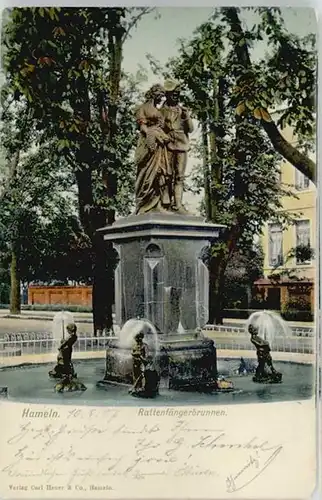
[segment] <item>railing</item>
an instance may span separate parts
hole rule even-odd
[[[57,353],[59,343],[48,336],[42,334],[42,338],[37,338],[38,334],[31,338],[30,334],[21,335],[15,334],[4,336],[0,343],[0,358],[12,356],[20,356],[28,354],[42,354]],[[280,337],[275,340],[275,343],[272,347],[272,351],[279,352],[310,353],[314,353],[314,341],[312,338],[290,337]],[[111,336],[96,337],[90,336],[79,337],[72,350],[76,353],[91,351],[92,352],[105,350],[109,341],[116,338]],[[247,337],[242,338],[219,339],[215,339],[215,344],[217,349],[240,350],[255,350]]]
[[[292,353],[313,354],[315,351],[315,347],[313,339],[305,339],[305,342],[303,342],[304,339],[293,337],[292,339],[288,338],[279,338],[272,347],[272,352],[288,352]],[[215,340],[215,344],[217,349],[228,350],[254,350],[254,346],[246,338],[243,342],[241,339],[231,339],[228,341],[219,341]]]
[[[233,333],[239,335],[245,334],[245,328],[241,326],[221,325],[214,325],[210,324],[202,328],[206,331],[213,331],[225,333]],[[313,337],[315,333],[314,327],[306,327],[302,326],[300,327],[292,326],[294,327],[289,327],[294,337]]]
[[[36,334],[33,338],[23,338],[23,335],[16,335],[5,336],[0,342],[0,357],[17,356],[28,354],[58,353],[59,342],[43,334],[43,338],[36,338]],[[79,337],[72,350],[76,353],[81,352],[105,350],[109,341],[116,338],[109,336],[99,337]]]

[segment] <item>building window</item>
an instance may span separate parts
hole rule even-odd
[[[282,228],[280,224],[269,224],[269,266],[278,266],[283,264],[283,232]]]
[[[310,248],[311,243],[310,238],[310,220],[298,220],[300,221],[296,221],[295,228],[296,226],[296,247],[305,247]],[[307,264],[311,264],[311,259],[305,260],[302,259],[304,258],[300,258],[300,253],[299,253],[296,258],[296,264],[300,265]]]
[[[295,174],[295,186],[297,190],[304,190],[309,188],[309,180],[306,176],[296,169]]]

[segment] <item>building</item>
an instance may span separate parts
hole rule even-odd
[[[303,261],[295,256],[290,256],[291,250],[300,245],[309,246],[314,249],[316,244],[316,220],[316,187],[312,182],[286,161],[282,161],[280,172],[280,182],[294,191],[295,197],[285,196],[282,201],[282,210],[294,214],[294,224],[283,230],[281,225],[271,222],[265,226],[261,240],[264,253],[264,279],[256,281],[257,291],[265,300],[268,308],[284,310],[292,302],[303,303],[299,307],[305,308],[305,303],[309,304],[312,311],[314,310],[314,283],[316,270],[314,258]],[[296,141],[291,128],[283,129],[283,136],[295,146]]]

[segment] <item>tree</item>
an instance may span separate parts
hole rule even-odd
[[[285,139],[279,129],[286,124],[290,125],[299,139],[300,147],[303,141],[309,140],[311,147],[315,137],[316,106],[315,102],[316,82],[316,70],[317,60],[314,35],[301,39],[293,34],[287,33],[281,10],[276,8],[263,8],[255,9],[260,15],[261,21],[249,31],[243,29],[240,17],[240,8],[222,8],[222,20],[229,28],[227,38],[235,53],[238,63],[234,67],[236,82],[234,101],[236,105],[236,111],[239,116],[247,114],[251,114],[262,127],[274,148],[281,155],[312,181],[315,182],[315,164],[305,152],[291,144]],[[265,40],[270,51],[269,57],[255,63],[251,61],[250,52],[253,42]],[[276,110],[282,107],[283,111],[276,124],[268,110]]]
[[[2,167],[3,177],[0,210],[0,249],[2,265],[5,270],[8,264],[10,268],[10,288],[11,292],[10,303],[10,309],[12,313],[20,313],[20,288],[21,280],[30,280],[32,276],[37,277],[50,268],[62,251],[60,242],[72,241],[81,234],[75,213],[75,196],[71,196],[72,177],[65,162],[58,158],[54,152],[51,143],[45,143],[37,147],[31,139],[35,132],[32,125],[28,127],[29,142],[21,141],[23,130],[20,126],[25,123],[25,115],[18,113],[26,109],[26,102],[20,102],[18,109],[11,110],[12,105],[5,108],[2,119],[1,139],[5,154]]]
[[[119,192],[124,196],[124,186],[132,186],[128,176],[131,163],[129,159],[135,137],[135,124],[132,118],[133,104],[132,99],[136,91],[135,82],[122,80],[122,54],[124,42],[143,14],[151,10],[147,8],[40,8],[13,8],[5,30],[6,55],[4,65],[8,82],[16,99],[25,95],[38,128],[46,132],[47,137],[57,139],[59,150],[75,173],[78,191],[79,214],[83,229],[90,239],[94,256],[93,277],[93,300],[94,332],[112,329],[113,279],[115,261],[112,243],[104,246],[97,229],[113,223],[120,203]],[[124,208],[124,199],[120,208]]]
[[[281,207],[281,197],[291,195],[289,188],[279,184],[277,173],[278,156],[258,125],[255,117],[249,114],[236,115],[233,102],[236,82],[235,66],[240,64],[235,50],[226,51],[223,41],[225,34],[225,27],[212,20],[198,27],[192,39],[182,42],[178,57],[170,60],[164,73],[169,74],[182,81],[186,87],[182,97],[200,123],[201,137],[199,146],[202,162],[202,175],[197,176],[202,183],[198,186],[204,188],[205,196],[204,210],[208,220],[226,225],[221,241],[213,243],[209,262],[210,278],[210,299],[209,322],[222,323],[225,278],[228,264],[236,253],[251,248],[254,236],[260,234],[264,223],[273,218],[287,224],[289,216],[277,210]]]
[[[263,277],[263,270],[264,256],[262,248],[258,245],[253,245],[248,249],[244,249],[243,252],[237,251],[233,254],[227,265],[227,268],[225,274],[225,283],[223,292],[224,298],[224,307],[229,309],[232,308],[239,307],[247,309],[251,305],[252,295],[252,289],[255,281],[262,277]]]
[[[2,189],[0,193],[2,214],[8,213],[7,201],[11,198],[11,205],[16,208],[14,203],[19,203],[15,196],[13,187],[16,183],[19,171],[19,163],[22,155],[26,150],[26,145],[30,139],[32,127],[29,126],[30,114],[30,108],[26,102],[19,103],[18,109],[13,108],[10,104],[10,100],[6,99],[5,104],[5,108],[2,115],[1,129],[2,161]],[[8,236],[5,241],[9,241],[10,265],[10,309],[11,313],[15,314],[20,312],[20,284],[19,261],[20,254],[19,241],[19,224],[12,213],[9,210],[10,216],[6,221],[1,224],[2,237]],[[7,89],[4,89],[3,95],[8,99],[8,94]]]

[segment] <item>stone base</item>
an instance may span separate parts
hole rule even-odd
[[[211,339],[201,337],[180,335],[176,336],[164,336],[160,335],[160,347],[155,359],[156,368],[161,378],[168,380],[168,389],[179,390],[206,392],[217,390],[217,367],[216,350],[214,343]],[[131,384],[133,383],[132,369],[132,361],[131,348],[119,348],[116,342],[110,345],[107,351],[106,358],[106,370],[104,380],[107,381]]]
[[[118,263],[115,273],[115,322],[121,328],[130,318],[147,318],[160,331],[167,334],[179,331],[189,331],[205,325],[208,319],[208,270],[204,258],[211,241],[218,240],[222,226],[205,222],[202,218],[189,215],[181,215],[172,213],[166,214],[152,212],[147,214],[132,216],[118,220],[113,225],[100,230],[105,241],[112,241],[118,256]]]
[[[112,242],[119,258],[115,273],[115,322],[121,329],[126,322],[137,318],[148,320],[158,333],[158,345],[155,363],[161,378],[167,378],[169,389],[196,391],[211,391],[217,389],[216,351],[213,341],[204,338],[195,332],[208,322],[209,279],[207,261],[211,242],[219,240],[221,231],[225,226],[205,222],[202,218],[186,214],[150,212],[146,214],[132,216],[118,220],[113,225],[100,229],[105,241]],[[122,341],[119,345],[115,343],[110,345],[107,351],[105,380],[127,383],[132,383],[132,363],[131,348],[119,348],[128,344]]]
[[[176,341],[170,336],[162,343],[168,359],[168,365],[165,372],[169,379],[169,389],[180,390],[209,392],[217,389],[217,367],[216,350],[214,343],[211,339],[198,337],[191,339],[182,338],[182,340],[179,335],[175,337]]]

